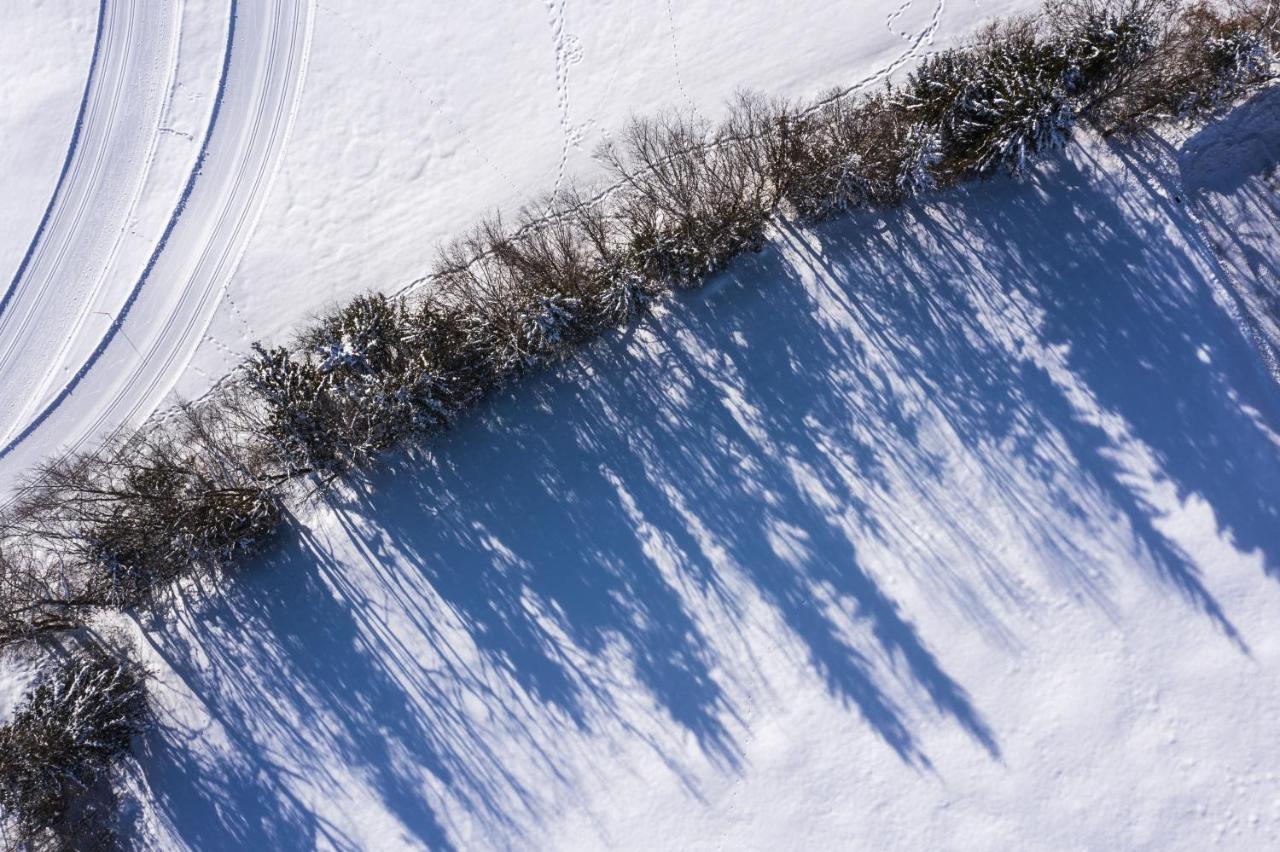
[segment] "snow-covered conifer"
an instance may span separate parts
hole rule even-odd
[[[632,270],[624,268],[605,269],[601,275],[601,281],[595,297],[597,310],[607,324],[619,325],[626,322],[646,309],[651,303],[656,294],[651,284],[642,276]]]
[[[974,49],[948,51],[929,60],[910,76],[900,103],[905,111],[927,127],[938,128],[941,155],[936,165],[956,177],[968,172],[989,173],[1001,167],[1015,174],[1023,170],[1032,157],[1055,150],[1069,138],[1074,122],[1074,110],[1068,94],[1071,65],[1060,45],[1038,33],[1032,21],[1016,21],[989,30]]]
[[[94,645],[86,645],[48,663],[9,721],[0,728],[0,815],[13,848],[48,849],[116,849],[115,803],[110,774],[113,763],[127,753],[132,737],[147,727],[149,715],[144,673],[136,664],[117,658]]]
[[[580,302],[576,299],[559,294],[551,294],[538,297],[531,302],[521,316],[524,334],[528,342],[528,350],[536,358],[539,353],[549,353],[561,347],[575,324]]]
[[[935,171],[942,159],[942,149],[940,135],[935,129],[919,124],[912,124],[903,143],[900,164],[896,180],[896,187],[901,197],[909,198],[934,190],[938,184]]]
[[[1236,28],[1220,35],[1209,36],[1205,41],[1204,52],[1206,59],[1205,80],[1198,90],[1189,94],[1182,106],[1182,114],[1216,109],[1237,97],[1250,86],[1268,77],[1273,58],[1268,42],[1261,33]]]

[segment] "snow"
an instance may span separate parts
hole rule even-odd
[[[40,74],[35,91],[64,92],[61,110],[40,102],[0,113],[3,130],[43,157],[2,207],[30,242],[33,257],[0,317],[0,492],[10,492],[25,470],[55,451],[87,445],[180,399],[199,397],[248,352],[252,340],[279,341],[322,306],[374,287],[393,291],[428,273],[436,246],[494,208],[512,212],[544,191],[600,174],[590,153],[633,114],[680,107],[715,117],[737,86],[805,98],[835,86],[874,86],[991,16],[1034,5],[1030,0],[947,6],[943,0],[909,0],[888,10],[824,0],[752,0],[726,15],[718,2],[478,2],[465,5],[409,2],[192,0],[181,5],[131,1],[102,3],[103,27],[95,43],[96,10],[83,1],[65,15],[81,41],[66,39],[61,6],[48,5],[17,21],[14,65],[33,76],[57,59],[59,74]],[[80,136],[69,139],[80,92],[88,91]],[[40,206],[49,205],[49,226],[36,234]],[[11,246],[10,271],[26,247]],[[42,122],[23,123],[39,107]]]
[[[139,742],[139,766],[126,780],[140,800],[137,843],[145,848],[1132,848],[1276,848],[1280,823],[1276,719],[1280,670],[1280,398],[1265,293],[1277,274],[1275,89],[1180,145],[1125,148],[1090,140],[1021,180],[995,179],[898,212],[839,220],[812,232],[781,226],[764,252],[567,365],[506,392],[418,457],[395,456],[385,472],[300,513],[281,550],[214,588],[183,588],[175,612],[130,626],[155,677],[160,728]],[[0,492],[35,461],[207,390],[256,339],[279,340],[316,309],[371,287],[394,290],[426,274],[436,244],[494,208],[512,212],[542,190],[599,175],[590,153],[633,114],[687,108],[713,118],[736,86],[801,98],[853,83],[872,87],[991,17],[1030,2],[848,4],[824,0],[709,2],[358,3],[352,0],[48,2],[7,13],[0,39],[0,287]],[[31,662],[0,664],[0,721],[31,678]]]
[[[303,512],[282,551],[146,630],[167,728],[148,740],[136,786],[147,805],[145,843],[155,848],[832,848],[870,843],[891,848],[1273,848],[1280,836],[1276,747],[1280,542],[1280,395],[1241,328],[1216,299],[1217,264],[1178,195],[1177,158],[1091,142],[1019,182],[1000,178],[885,217],[864,215],[804,233],[784,226],[765,249],[639,328],[614,336],[577,361],[507,392],[417,458],[398,457],[370,482]]]
[[[1280,221],[1280,89],[1271,88],[1255,96],[1247,109],[1240,109],[1196,134],[1182,149],[1181,168],[1188,197],[1213,249],[1222,261],[1231,297],[1276,377],[1280,380],[1280,238],[1276,223]]]
[[[600,175],[591,154],[633,115],[680,108],[715,118],[737,87],[807,98],[836,87],[881,85],[888,75],[988,17],[1033,5],[1023,0],[949,6],[942,0],[907,0],[891,8],[818,0],[754,0],[725,13],[724,3],[622,0],[586,3],[560,1],[471,3],[464,14],[446,5],[397,2],[375,4],[338,0],[317,8],[314,57],[302,100],[295,137],[284,157],[282,185],[271,199],[230,292],[233,305],[215,321],[213,334],[239,352],[245,317],[254,335],[277,338],[321,304],[373,286],[394,289],[426,274],[435,245],[460,233],[494,208],[512,212],[540,193]]]
[[[74,132],[93,45],[97,11],[70,0],[5,10],[5,26],[0,32],[0,172],[4,181],[4,203],[0,205],[0,302],[6,298],[13,277],[29,247],[32,235],[39,229],[49,199],[63,171],[67,141]]]
[[[0,725],[8,722],[32,683],[38,670],[38,660],[28,655],[20,655],[12,653],[0,654]]]

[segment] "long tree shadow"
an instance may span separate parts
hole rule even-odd
[[[1191,137],[1178,153],[1178,168],[1191,203],[1227,273],[1225,282],[1237,297],[1243,320],[1250,325],[1258,347],[1265,353],[1272,377],[1280,382],[1280,132],[1280,88],[1272,87],[1261,92]]]
[[[771,314],[805,320],[791,293],[768,300],[732,300],[734,313],[712,318],[671,318],[654,345],[632,349],[618,342],[593,352],[589,367],[566,367],[558,377],[496,403],[494,415],[452,437],[435,456],[401,470],[390,487],[373,488],[357,509],[427,572],[433,587],[464,617],[481,643],[533,692],[581,721],[581,692],[590,687],[557,664],[553,635],[568,635],[576,646],[597,653],[608,639],[622,638],[643,684],[671,715],[708,748],[733,762],[723,718],[727,713],[706,644],[678,591],[682,577],[707,590],[723,590],[726,573],[743,572],[805,645],[812,663],[835,694],[852,704],[905,760],[924,760],[898,709],[877,684],[866,656],[814,602],[816,589],[827,587],[868,623],[883,652],[903,664],[942,709],[952,714],[994,754],[995,741],[960,687],[945,675],[893,603],[860,568],[844,525],[875,523],[843,481],[875,477],[873,453],[852,435],[832,435],[816,424],[831,422],[847,401],[824,372],[789,351],[797,339],[783,329],[752,347],[748,358],[727,356],[735,335]],[[742,393],[734,410],[722,378],[737,368],[746,373],[732,387]],[[430,524],[399,509],[405,499],[434,510]],[[542,625],[543,614],[553,614],[554,632]],[[675,341],[677,335],[697,347],[694,354]]]
[[[1090,223],[1068,247],[1038,255],[1039,274],[1018,281],[1047,310],[1043,333],[1049,343],[1071,344],[1070,365],[1103,408],[1122,417],[1133,439],[1149,447],[1164,479],[1175,486],[1179,502],[1198,497],[1211,508],[1219,535],[1231,540],[1238,551],[1258,553],[1266,573],[1280,576],[1280,457],[1271,437],[1280,423],[1280,399],[1246,330],[1217,302],[1207,277],[1219,275],[1214,257],[1198,252],[1195,240],[1185,236],[1192,251],[1171,253],[1160,250],[1170,235],[1158,227],[1136,228],[1124,205],[1086,206],[1078,200],[1087,183],[1084,173],[1068,162],[1061,171],[1068,201],[1079,221]],[[1132,190],[1130,204],[1159,211],[1184,234],[1193,234],[1196,227],[1171,191],[1154,191],[1168,178],[1153,143],[1115,149],[1145,191]],[[1125,509],[1170,577],[1210,609],[1187,554],[1157,528],[1162,514],[1141,500]],[[1011,211],[997,210],[991,221],[992,234],[1024,247],[1037,230]],[[1084,430],[1079,457],[1095,461],[1096,476],[1104,478],[1109,467],[1118,504],[1126,505],[1120,467],[1104,453],[1086,453],[1089,430]],[[1071,256],[1097,257],[1095,286],[1075,286],[1067,265]]]
[[[839,229],[825,247],[836,258],[857,257],[863,266],[855,281],[904,281],[910,299],[926,304],[950,325],[895,351],[896,361],[915,365],[963,437],[986,439],[1005,433],[1013,423],[1039,423],[1032,432],[1051,428],[1069,442],[1072,463],[1109,494],[1158,569],[1233,637],[1236,632],[1199,577],[1200,570],[1186,550],[1159,528],[1165,511],[1134,485],[1135,466],[1151,465],[1154,481],[1172,483],[1181,502],[1197,496],[1211,507],[1219,531],[1240,551],[1259,553],[1268,574],[1280,570],[1280,461],[1269,435],[1280,421],[1280,403],[1248,338],[1216,301],[1204,278],[1212,259],[1169,249],[1171,235],[1143,222],[1153,205],[1186,234],[1193,226],[1175,201],[1154,192],[1153,166],[1134,149],[1120,150],[1131,170],[1145,176],[1145,186],[1127,188],[1112,204],[1100,197],[1080,162],[1058,161],[1043,184],[994,183],[960,194],[956,202],[891,219],[883,229]],[[953,343],[978,335],[997,341],[1003,329],[975,320],[975,300],[1012,293],[1021,298],[1002,302],[1034,309],[1035,346],[1066,348],[1065,364],[1090,398],[1086,410],[1034,360],[995,345],[957,352]],[[935,258],[926,276],[914,276],[902,258]],[[965,197],[982,192],[980,216],[969,215]],[[987,290],[973,287],[974,278],[988,278]],[[1117,418],[1125,435],[1121,442],[1113,433]],[[1005,315],[1000,323],[1014,326],[1021,320]],[[849,241],[847,234],[873,237]],[[942,367],[959,359],[957,370]],[[876,306],[889,303],[877,293]]]
[[[442,826],[413,779],[424,772],[452,782],[451,772],[474,772],[484,763],[480,754],[453,764],[459,742],[442,751],[437,730],[405,698],[410,687],[428,685],[424,679],[395,678],[362,628],[365,614],[324,582],[340,573],[323,548],[316,547],[305,529],[292,527],[284,555],[256,568],[250,582],[228,582],[212,601],[197,601],[180,629],[151,630],[153,647],[179,674],[229,741],[229,760],[196,757],[182,747],[181,739],[194,735],[174,720],[164,726],[166,745],[155,744],[148,758],[150,783],[164,809],[192,848],[314,849],[322,838],[341,849],[359,846],[329,829],[315,813],[315,801],[304,801],[292,788],[298,777],[307,776],[310,785],[337,790],[345,781],[331,772],[334,760],[358,773],[408,829],[434,849],[450,846]],[[404,774],[397,769],[407,761],[419,771]],[[443,701],[437,693],[427,693],[423,701]],[[466,790],[482,795],[486,785],[474,785]]]
[[[515,844],[546,798],[529,779],[573,785],[556,745],[567,735],[675,728],[724,773],[742,770],[742,710],[732,697],[750,618],[762,602],[779,640],[798,648],[811,671],[903,762],[925,772],[932,766],[915,725],[923,709],[956,726],[993,759],[1000,759],[998,734],[890,594],[867,552],[872,545],[898,548],[929,590],[954,597],[977,628],[999,632],[1000,620],[983,596],[1017,596],[998,553],[961,518],[967,497],[946,498],[962,462],[990,485],[991,512],[1007,512],[1048,568],[1104,606],[1108,591],[1063,523],[1126,529],[1150,564],[1233,638],[1236,630],[1201,578],[1202,565],[1168,532],[1158,491],[1165,484],[1210,506],[1220,535],[1277,566],[1277,457],[1258,421],[1280,432],[1276,393],[1251,365],[1256,357],[1206,291],[1204,265],[1131,212],[1162,201],[1138,183],[1117,198],[1076,158],[1027,183],[994,182],[933,207],[833,223],[807,235],[784,229],[777,247],[741,262],[703,291],[678,297],[678,310],[606,339],[582,356],[502,393],[426,450],[395,455],[379,474],[331,498],[315,535],[296,527],[281,552],[151,635],[156,648],[223,733],[209,755],[185,755],[181,719],[152,739],[144,766],[165,815],[191,846],[279,848],[359,844],[320,818],[319,797],[367,788],[412,842],[445,848],[477,824]],[[952,547],[942,550],[897,517],[908,501]],[[649,744],[678,776],[685,759],[652,737]],[[460,814],[440,807],[442,788]]]

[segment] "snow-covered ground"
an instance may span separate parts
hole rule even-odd
[[[0,655],[0,724],[6,723],[25,694],[38,671],[40,661],[38,657],[6,653]]]
[[[371,482],[301,516],[282,552],[150,628],[141,643],[157,675],[165,728],[143,744],[141,833],[156,848],[850,848],[1274,848],[1279,841],[1280,585],[1280,393],[1225,305],[1220,271],[1179,196],[1176,156],[1088,144],[1022,182],[1001,179],[968,188],[933,206],[836,222],[811,233],[783,229],[769,247],[655,320],[606,341],[579,361],[508,392],[417,459],[400,458]]]
[[[6,293],[46,215],[46,208],[66,166],[67,141],[75,134],[87,74],[91,65],[97,22],[96,9],[78,0],[65,0],[34,5],[28,4],[5,10],[4,26],[0,30],[0,175],[4,175],[0,207],[0,300]]]
[[[1280,637],[1280,388],[1265,355],[1277,265],[1276,90],[1181,145],[1127,150],[1091,141],[1023,181],[995,180],[950,193],[937,204],[776,233],[769,247],[654,319],[605,341],[575,362],[505,393],[417,458],[397,457],[371,481],[301,514],[280,551],[215,589],[185,589],[178,611],[138,632],[164,726],[141,741],[134,839],[151,849],[465,848],[1275,848],[1280,842]],[[1018,2],[595,2],[359,3],[354,0],[188,0],[184,3],[61,0],[7,15],[0,36],[0,223],[0,492],[32,461],[209,387],[257,337],[277,338],[324,304],[369,287],[393,289],[426,273],[435,244],[494,207],[511,210],[541,191],[595,174],[589,152],[632,113],[686,107],[711,116],[738,85],[796,97],[882,78]],[[30,674],[28,665],[0,664],[0,719]]]
[[[1270,88],[1251,99],[1247,107],[1235,111],[1225,119],[1203,129],[1182,147],[1181,166],[1185,188],[1213,250],[1223,263],[1226,280],[1242,322],[1248,326],[1273,375],[1280,381],[1280,88]]]
[[[494,208],[514,211],[542,192],[598,174],[590,153],[633,114],[687,108],[714,118],[738,86],[806,98],[836,86],[873,86],[994,15],[1035,5],[1029,0],[861,2],[752,0],[727,7],[722,2],[493,0],[461,4],[340,0],[61,1],[5,17],[0,131],[5,138],[0,256],[0,495],[9,491],[22,472],[60,448],[83,445],[183,398],[199,397],[245,353],[253,339],[280,339],[322,306],[370,288],[396,289],[428,273],[436,246]]]

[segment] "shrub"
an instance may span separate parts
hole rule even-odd
[[[1251,86],[1267,76],[1272,59],[1269,46],[1260,33],[1232,27],[1217,35],[1206,38],[1202,46],[1205,58],[1204,74],[1200,76],[1180,106],[1180,114],[1215,110],[1239,96]]]
[[[1056,39],[1043,37],[1034,21],[1022,19],[991,26],[972,48],[950,50],[929,59],[909,76],[899,100],[900,107],[927,128],[934,128],[938,137],[938,171],[953,181],[969,174],[989,174],[1001,167],[1015,174],[1024,170],[1031,158],[1060,148],[1070,137],[1075,114],[1069,94],[1069,59]]]
[[[577,190],[567,190],[547,204],[547,213],[554,222],[566,222],[594,261],[594,266],[587,279],[589,285],[582,297],[587,304],[587,312],[595,325],[601,328],[622,324],[644,312],[663,289],[660,282],[645,277],[636,258],[630,253],[628,236],[618,218],[613,214],[605,193],[596,193],[594,197],[585,197]],[[537,220],[528,220],[521,230],[537,228]]]
[[[817,221],[851,208],[894,204],[931,186],[936,136],[892,106],[888,95],[878,94],[862,100],[831,96],[813,110],[802,112],[779,108],[774,111],[773,126],[764,135],[781,140],[771,146],[777,153],[765,160],[771,165],[768,175],[788,213],[806,221]]]
[[[626,248],[636,271],[657,288],[694,286],[723,267],[732,257],[746,249],[758,250],[763,245],[763,233],[772,207],[767,177],[753,169],[747,149],[723,129],[714,133],[707,123],[673,114],[654,120],[634,119],[625,131],[620,144],[607,146],[601,153],[606,165],[623,186],[616,199],[614,214],[627,237]]]
[[[1260,2],[1214,5],[1203,1],[1184,6],[1173,0],[1072,0],[1054,7],[1062,36],[1079,71],[1079,84],[1086,92],[1080,112],[1105,133],[1132,132],[1159,120],[1192,118],[1210,113],[1269,78],[1277,44],[1276,23],[1279,12]]]
[[[246,386],[257,399],[259,415],[254,426],[270,448],[280,477],[322,472],[331,477],[369,464],[376,456],[405,437],[436,422],[446,405],[437,375],[417,356],[421,330],[407,306],[378,294],[361,297],[320,320],[300,336],[294,348],[257,346],[243,378]]]
[[[605,267],[601,270],[599,287],[594,296],[594,309],[603,323],[611,325],[622,325],[647,310],[660,291],[658,287],[630,266]]]
[[[795,182],[804,180],[808,170],[804,152],[805,138],[813,123],[809,113],[784,100],[767,98],[755,92],[739,91],[730,103],[727,117],[711,143],[721,148],[720,156],[733,158],[739,168],[752,175],[761,188],[760,202],[772,211],[789,194]]]
[[[18,542],[13,534],[13,523],[5,518],[0,518],[0,648],[35,639],[41,636],[74,629],[83,625],[83,619],[74,607],[69,607],[65,601],[64,587],[56,584],[56,575],[42,562],[33,561],[19,551]]]
[[[1152,92],[1154,104],[1150,109],[1156,116],[1193,117],[1214,111],[1267,78],[1272,57],[1269,43],[1264,34],[1250,29],[1246,18],[1223,8],[1200,2],[1183,9],[1169,29],[1164,50],[1159,53],[1165,83],[1163,97]]]
[[[250,449],[218,406],[183,408],[178,417],[109,441],[95,453],[72,455],[45,466],[3,524],[5,558],[13,579],[6,585],[18,598],[3,600],[7,620],[22,622],[35,630],[37,617],[71,617],[70,610],[102,606],[121,607],[150,604],[157,592],[179,576],[219,568],[260,548],[272,535],[280,518],[279,496],[244,465]]]
[[[1085,118],[1107,124],[1106,107],[1144,85],[1144,73],[1151,65],[1150,60],[1159,43],[1161,28],[1174,9],[1173,0],[1068,0],[1050,5],[1046,13],[1068,61],[1068,86],[1071,92],[1083,96],[1076,112]]]
[[[116,804],[110,777],[112,764],[128,752],[131,738],[146,727],[149,716],[144,671],[135,664],[116,658],[92,644],[79,648],[46,668],[18,707],[11,721],[0,728],[0,807],[6,832],[14,848],[84,850],[118,848],[114,825]]]
[[[498,220],[486,222],[470,236],[443,249],[434,271],[441,301],[458,314],[461,350],[471,354],[489,383],[498,382],[535,366],[564,340],[576,318],[577,300],[544,286],[544,271],[521,266],[522,257]]]

